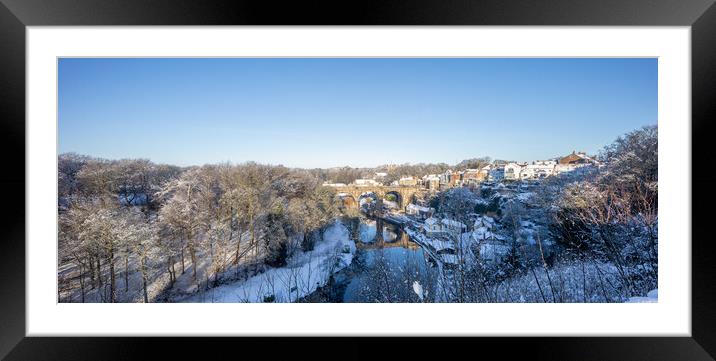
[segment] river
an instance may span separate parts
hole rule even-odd
[[[356,253],[351,265],[335,274],[334,281],[319,291],[330,302],[362,303],[369,302],[418,302],[419,298],[413,289],[413,282],[426,283],[429,278],[429,270],[422,249],[414,243],[398,237],[394,231],[386,229],[383,235],[385,242],[382,248],[376,243],[376,222],[361,217]]]

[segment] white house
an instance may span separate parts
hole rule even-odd
[[[522,170],[523,166],[519,164],[515,163],[508,163],[504,168],[504,179],[507,180],[516,180],[520,179],[520,174]]]
[[[463,223],[453,220],[445,218],[446,219],[439,220],[433,217],[430,217],[425,220],[423,227],[427,235],[432,236],[443,235],[447,233],[455,233],[459,234],[466,230],[467,227]]]
[[[551,160],[544,161],[536,161],[531,164],[524,166],[520,174],[520,179],[540,179],[548,177],[554,174],[555,168],[558,162]]]
[[[462,172],[461,179],[462,186],[463,185],[476,185],[483,180],[480,173],[480,169],[467,169]]]
[[[466,230],[467,226],[464,224],[458,221],[453,220],[446,218],[445,218],[441,220],[442,228],[443,226],[443,231],[453,233],[461,233]]]
[[[423,177],[423,181],[426,187],[431,190],[437,190],[439,189],[440,181],[440,177],[436,175],[432,174]]]
[[[473,225],[473,229],[477,230],[483,228],[487,230],[492,231],[494,227],[495,221],[492,217],[488,216],[480,215],[475,220]]]
[[[501,168],[504,173],[504,168],[505,167],[496,165],[493,168],[493,165],[488,164],[481,168],[479,173],[479,177],[483,179],[488,179],[489,181],[489,174],[493,169],[497,167]]]
[[[479,216],[475,221],[473,228],[473,230],[470,235],[470,241],[478,243],[480,251],[479,255],[483,259],[489,261],[498,261],[506,256],[512,248],[505,241],[504,237],[494,232],[495,228],[495,221],[492,217],[486,216]]]
[[[324,181],[323,186],[334,187],[344,187],[347,185],[343,183],[335,183],[325,182]]]
[[[403,177],[399,179],[398,184],[401,186],[416,186],[417,184],[417,179],[414,177],[410,176],[408,177]]]
[[[524,167],[520,171],[519,175],[519,179],[525,180],[528,179],[533,179],[535,174],[534,169],[535,168],[527,168],[530,166],[528,165]]]
[[[447,171],[440,175],[440,184],[449,184],[452,177],[452,172],[451,170],[447,170]]]
[[[423,228],[426,234],[430,236],[432,235],[441,234],[442,232],[442,227],[440,222],[436,218],[430,217],[425,220],[425,221],[423,225]]]
[[[406,212],[409,216],[410,215],[425,219],[430,218],[434,212],[434,208],[425,207],[410,203],[406,208]]]
[[[380,185],[380,183],[372,179],[356,179],[353,183],[357,186],[376,186]]]

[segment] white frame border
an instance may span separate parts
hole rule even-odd
[[[27,143],[26,331],[28,336],[221,335],[366,335],[615,336],[691,336],[691,201],[690,134],[691,130],[690,27],[277,27],[27,27]],[[652,304],[208,304],[58,304],[56,296],[56,200],[57,158],[56,99],[57,57],[71,57],[187,57],[353,57],[357,56],[404,57],[659,57],[659,166],[660,185],[659,303]]]

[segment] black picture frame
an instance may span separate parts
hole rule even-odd
[[[709,206],[714,203],[714,193],[707,190],[716,180],[710,139],[714,134],[716,74],[716,7],[713,0],[614,0],[598,1],[572,0],[536,1],[532,0],[500,1],[441,0],[360,2],[327,0],[278,3],[271,1],[229,1],[53,0],[0,0],[0,110],[2,128],[0,146],[5,160],[1,176],[5,209],[0,246],[0,356],[8,360],[77,359],[97,360],[118,359],[143,359],[151,357],[150,351],[158,351],[162,359],[185,358],[191,355],[187,351],[200,352],[203,359],[232,355],[247,358],[250,350],[264,352],[266,357],[296,355],[297,348],[311,353],[300,357],[363,358],[376,356],[405,358],[410,352],[425,357],[456,357],[464,352],[477,356],[488,350],[502,352],[502,357],[520,356],[532,359],[614,360],[712,360],[716,350],[716,257],[712,241]],[[360,338],[315,339],[197,338],[45,338],[25,336],[25,170],[25,26],[75,26],[80,25],[548,25],[571,26],[691,26],[692,76],[692,169],[700,170],[684,176],[684,186],[691,186],[692,246],[692,337],[598,337],[473,338],[421,340]]]

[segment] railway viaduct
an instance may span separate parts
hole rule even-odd
[[[414,197],[421,198],[430,190],[417,186],[364,186],[348,185],[334,187],[339,198],[341,198],[346,206],[358,206],[361,199],[369,197],[373,198],[377,197],[383,199],[390,194],[394,195],[398,205],[401,210],[405,210],[405,208],[411,201]]]

